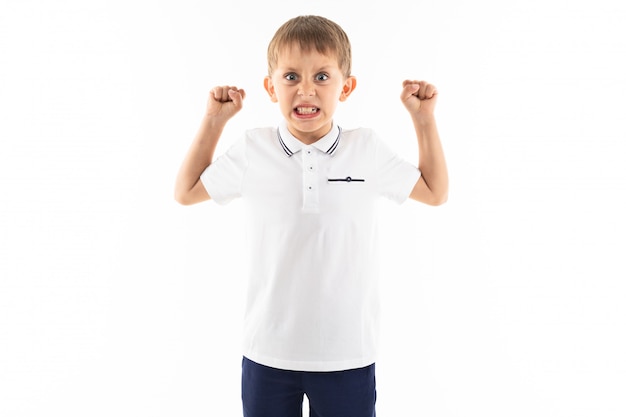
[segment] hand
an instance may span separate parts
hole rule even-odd
[[[434,113],[434,109],[436,102],[438,92],[435,86],[424,81],[406,80],[402,83],[403,87],[401,95],[401,99],[404,105],[412,115],[419,115],[432,116]]]
[[[221,86],[217,87],[214,87],[210,92],[207,106],[206,115],[212,117],[220,118],[225,122],[241,110],[245,96],[245,90],[232,86]]]

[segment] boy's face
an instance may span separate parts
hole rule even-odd
[[[304,143],[311,144],[331,131],[333,116],[339,101],[345,101],[356,86],[356,79],[351,76],[346,79],[338,65],[337,59],[333,56],[327,56],[319,53],[313,48],[309,51],[302,51],[299,46],[294,45],[289,48],[284,48],[279,55],[274,71],[271,75],[265,78],[264,85],[273,102],[277,102],[286,121],[290,133]]]

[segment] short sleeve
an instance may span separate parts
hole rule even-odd
[[[200,178],[207,192],[214,201],[219,204],[225,204],[236,198],[240,197],[245,174],[248,164],[246,156],[246,146],[245,139],[241,139],[224,153],[215,160],[205,169]]]
[[[418,167],[399,156],[393,151],[380,139],[376,137],[376,163],[378,183],[378,190],[379,194],[399,204],[403,203],[409,196],[414,186],[420,177],[421,173]]]

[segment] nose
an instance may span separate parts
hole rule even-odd
[[[314,83],[313,83],[309,81],[302,81],[299,85],[298,91],[298,95],[303,96],[314,96],[315,94],[315,88]]]

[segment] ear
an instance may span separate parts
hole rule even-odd
[[[268,94],[269,94],[271,101],[275,103],[278,101],[276,96],[275,89],[272,82],[271,77],[267,76],[264,79],[264,87]]]
[[[356,87],[357,83],[356,78],[353,76],[349,76],[346,80],[342,89],[341,96],[340,94],[339,100],[343,102],[347,99],[349,95],[353,92]]]

